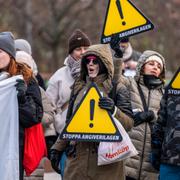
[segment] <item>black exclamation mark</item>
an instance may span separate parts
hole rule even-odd
[[[92,99],[90,101],[90,120],[93,121],[94,117],[94,113],[95,101],[96,100]],[[89,124],[90,129],[91,128],[94,126],[92,122]]]
[[[120,0],[116,0],[116,4],[120,15],[120,18],[123,20],[124,19],[123,12],[121,6]],[[126,22],[125,21],[122,21],[122,25],[126,25]]]

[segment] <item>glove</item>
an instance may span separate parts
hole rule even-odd
[[[160,154],[158,153],[152,152],[150,155],[150,161],[154,169],[156,169],[158,172],[160,168]]]
[[[50,151],[50,159],[52,168],[59,174],[61,174],[60,164],[60,160],[63,153],[62,151],[58,151],[58,150],[53,149],[51,150]]]
[[[16,80],[17,84],[15,86],[18,93],[17,94],[18,102],[20,103],[24,103],[25,101],[25,97],[27,89],[27,85],[25,84],[24,80],[18,79]]]
[[[143,112],[139,112],[134,115],[134,126],[137,126],[144,122],[148,122],[152,121],[155,117],[155,115],[153,111],[151,110],[150,110],[146,112],[145,111]]]
[[[105,109],[109,111],[113,114],[115,107],[114,102],[111,98],[107,97],[103,97],[99,99],[99,107],[103,109]]]
[[[118,58],[122,58],[123,57],[123,53],[120,49],[119,42],[120,44],[120,39],[118,35],[112,35],[110,43],[111,48],[115,51],[115,52],[114,56]]]

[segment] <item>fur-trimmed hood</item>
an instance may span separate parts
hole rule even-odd
[[[157,52],[155,51],[149,50],[145,50],[147,51],[144,51],[142,55],[140,57],[138,61],[138,63],[136,69],[136,74],[135,78],[137,82],[140,78],[142,69],[142,68],[146,61],[148,57],[153,56],[151,55],[155,55],[159,57],[162,61],[163,65],[163,69],[159,77],[160,79],[165,80],[165,75],[166,69],[165,60],[163,56]]]

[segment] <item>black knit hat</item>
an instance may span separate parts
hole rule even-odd
[[[69,55],[75,48],[79,47],[84,46],[90,46],[91,43],[87,35],[80,30],[81,29],[76,29],[70,37],[69,40]]]
[[[15,47],[13,34],[10,32],[1,32],[0,35],[0,49],[1,49],[6,52],[15,59],[16,53]]]

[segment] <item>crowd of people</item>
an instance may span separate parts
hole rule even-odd
[[[25,129],[42,122],[47,149],[47,157],[51,162],[52,168],[65,180],[91,180],[95,179],[102,180],[109,179],[116,180],[135,180],[180,179],[180,125],[179,121],[180,115],[180,99],[179,95],[169,93],[170,86],[165,87],[165,78],[166,66],[164,57],[158,52],[151,50],[146,50],[141,53],[133,49],[128,37],[120,39],[117,35],[112,37],[110,44],[96,44],[92,45],[88,36],[81,29],[76,29],[71,35],[68,40],[68,54],[64,61],[64,66],[58,69],[49,80],[47,87],[45,85],[43,79],[38,71],[37,65],[32,55],[31,45],[24,39],[15,39],[11,32],[0,32],[0,83],[13,77],[16,78],[15,86],[17,93],[17,98],[19,129],[19,179],[21,180],[25,177],[23,163]],[[115,117],[122,125],[128,134],[133,144],[138,151],[138,155],[113,163],[106,165],[98,166],[97,162],[99,142],[88,141],[62,140],[60,136],[65,126],[71,119],[74,113],[77,109],[89,86],[92,82],[96,84],[102,95],[98,102],[98,106],[109,113],[111,117]],[[41,162],[38,168],[43,170],[43,162]],[[43,178],[43,172],[39,177]],[[18,75],[22,75],[20,79]],[[119,73],[116,73],[117,68]]]

